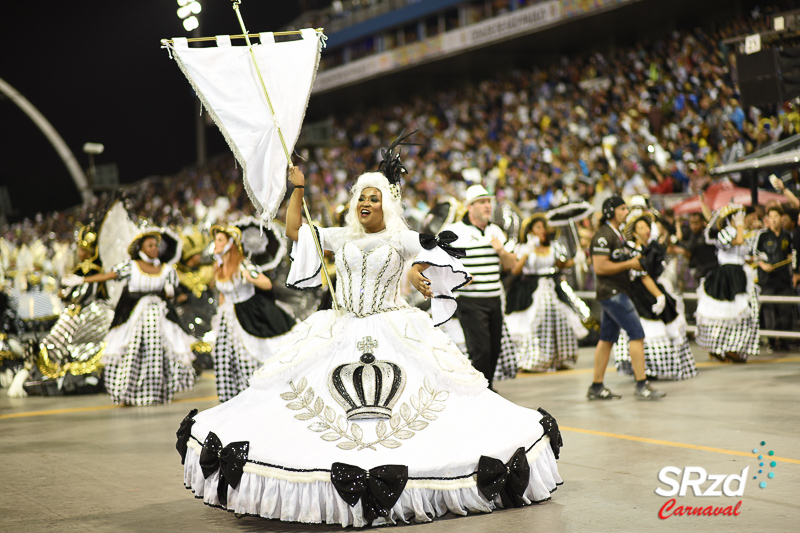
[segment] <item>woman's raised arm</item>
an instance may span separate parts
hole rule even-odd
[[[290,198],[286,213],[286,234],[291,240],[296,242],[298,238],[298,234],[302,221],[302,207],[304,191],[304,175],[297,166],[293,166],[290,172],[289,178],[295,188]]]

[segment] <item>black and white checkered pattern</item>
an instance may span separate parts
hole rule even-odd
[[[736,320],[727,320],[723,319],[698,321],[696,340],[698,345],[712,353],[724,356],[727,353],[737,353],[741,359],[745,360],[750,356],[757,356],[759,352],[759,315],[758,290],[754,287],[749,297],[750,313]]]
[[[543,301],[542,309],[536,311],[542,314],[537,327],[516,342],[519,368],[525,371],[532,372],[555,371],[566,362],[576,363],[578,351],[578,340],[566,317],[560,308],[556,291],[541,283],[536,292],[541,294]]]
[[[518,370],[517,356],[516,349],[504,321],[502,325],[501,344],[501,351],[498,360],[493,380],[496,381],[515,378]]]
[[[171,402],[174,393],[192,389],[196,378],[195,371],[191,365],[180,363],[168,353],[162,339],[161,322],[166,320],[158,305],[150,305],[142,314],[138,322],[124,325],[133,329],[133,338],[121,358],[108,364],[105,368],[105,377],[106,387],[114,403],[139,406],[152,405]]]
[[[212,353],[216,375],[216,385],[220,402],[224,402],[232,398],[248,387],[248,380],[258,367],[260,363],[250,357],[244,347],[240,338],[236,336],[224,311],[221,317],[219,329]]]
[[[662,379],[682,380],[697,376],[695,361],[687,338],[675,342],[664,335],[663,337],[649,338],[644,338],[645,371],[647,376]],[[620,336],[614,347],[615,366],[618,372],[632,375],[631,362],[629,351],[629,338],[624,330],[621,330]]]

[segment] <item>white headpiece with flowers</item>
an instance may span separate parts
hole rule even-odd
[[[401,198],[402,175],[408,172],[400,160],[399,146],[418,145],[418,143],[404,142],[417,131],[404,136],[404,129],[389,148],[381,151],[382,159],[378,171],[365,173],[360,176],[351,190],[351,196],[345,218],[346,227],[353,236],[362,236],[366,233],[357,216],[357,203],[362,191],[367,188],[375,188],[381,191],[384,222],[387,230],[391,233],[409,228],[403,218],[403,210]]]

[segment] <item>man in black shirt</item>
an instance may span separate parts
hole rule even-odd
[[[666,393],[652,389],[646,379],[644,357],[644,334],[639,317],[630,296],[631,287],[629,270],[643,270],[638,258],[631,258],[631,250],[624,241],[619,229],[630,211],[620,197],[610,197],[603,204],[603,210],[600,226],[591,243],[590,251],[597,281],[597,299],[602,308],[600,338],[595,352],[593,381],[587,393],[588,400],[606,400],[622,398],[604,386],[603,380],[613,344],[618,341],[620,329],[624,329],[630,338],[629,352],[636,381],[635,398],[642,400],[656,400],[662,398]]]
[[[755,240],[754,252],[758,257],[758,283],[761,288],[761,295],[793,295],[793,274],[795,259],[792,243],[792,237],[782,229],[781,217],[783,213],[780,207],[773,206],[768,209],[765,219],[766,229],[761,230]],[[791,330],[792,307],[780,304],[770,304],[764,303],[761,307],[764,329]],[[774,339],[770,339],[770,347],[776,349],[784,349],[785,345]]]

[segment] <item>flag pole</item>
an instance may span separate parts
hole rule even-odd
[[[218,40],[216,36],[212,36],[210,37],[195,37],[187,38],[185,42],[209,42]],[[289,30],[291,31],[273,32],[271,33],[275,36],[298,35],[302,34],[300,30]],[[246,35],[239,34],[229,36],[232,40],[239,39],[244,39]],[[165,45],[168,44],[174,44],[174,39],[162,39],[161,43]],[[260,34],[255,34],[251,33],[247,37],[259,37]],[[316,28],[315,31],[322,32],[324,28]]]
[[[290,154],[288,150],[281,130],[276,118],[274,109],[255,56],[253,51],[248,32],[245,27],[239,7],[242,0],[232,0],[233,4],[233,8],[236,14],[253,63],[275,123],[278,134],[290,168],[293,167]],[[306,218],[312,229],[311,233],[321,262],[321,270],[326,280],[332,299],[332,305],[333,309],[338,311],[338,305],[334,290],[333,284],[325,266],[323,250],[317,237],[316,233],[313,229],[314,225],[311,217],[304,197],[302,198],[302,205]]]

